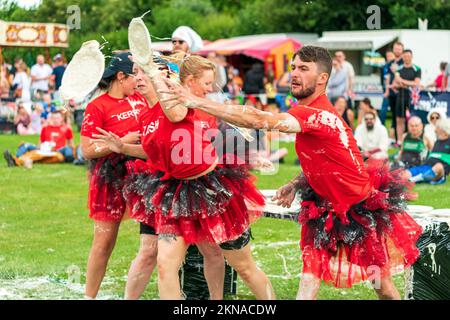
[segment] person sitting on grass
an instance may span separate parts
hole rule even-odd
[[[388,157],[389,138],[388,133],[386,129],[381,123],[376,123],[377,115],[375,111],[367,111],[364,115],[364,123],[362,123],[356,128],[355,135],[356,142],[362,154],[364,161],[370,158],[381,159],[387,159]]]
[[[21,144],[18,149],[15,158],[7,149],[4,153],[4,157],[9,167],[18,166],[30,166],[33,162],[48,163],[72,162],[74,159],[74,151],[73,134],[71,128],[64,124],[62,111],[57,111],[50,114],[49,119],[49,124],[42,128],[39,147],[28,143]]]
[[[399,161],[398,166],[406,168],[414,167],[419,166],[423,164],[427,157],[428,152],[433,148],[432,144],[428,138],[424,136],[424,128],[421,118],[414,116],[409,119],[408,124],[408,132],[403,135],[401,147],[397,158]]]
[[[440,119],[436,124],[436,130],[437,140],[428,158],[423,165],[410,168],[406,172],[410,181],[416,182],[428,182],[433,185],[437,184],[441,184],[446,181],[446,177],[450,172],[450,119]]]

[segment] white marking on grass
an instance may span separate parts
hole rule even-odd
[[[84,285],[79,283],[72,283],[69,281],[62,279],[57,279],[49,277],[41,277],[29,278],[19,277],[21,278],[7,279],[0,279],[0,300],[30,300],[56,300],[69,299],[73,300],[84,299]],[[103,290],[104,291],[99,293],[98,300],[114,300],[121,299],[119,296],[110,292]],[[107,284],[112,279],[106,279]]]

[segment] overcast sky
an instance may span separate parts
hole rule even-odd
[[[43,0],[16,0],[16,1],[21,7],[28,8],[40,3]]]

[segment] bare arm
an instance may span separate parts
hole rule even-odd
[[[202,110],[212,115],[220,118],[234,125],[247,128],[262,129],[272,130],[276,129],[288,133],[297,133],[301,131],[300,123],[291,115],[287,113],[275,113],[261,111],[251,106],[233,105],[226,105],[204,99],[198,106],[198,109]]]
[[[147,158],[148,160],[148,156],[145,152],[142,146],[143,145],[129,144],[124,144],[124,145],[121,152],[122,153],[126,155],[142,159],[146,160]]]
[[[94,159],[106,156],[112,153],[109,149],[105,147],[101,147],[97,144],[92,142],[90,137],[82,136],[80,138],[80,143],[83,155],[83,157],[89,160],[90,159]]]
[[[400,78],[401,80],[401,84],[405,86],[413,87],[421,85],[420,84],[420,78],[415,78],[413,81],[407,80]]]
[[[385,88],[384,97],[388,97],[389,96],[390,80],[390,74],[387,74],[385,77]]]
[[[172,122],[179,122],[183,120],[186,116],[188,112],[188,108],[181,104],[169,107],[164,101],[165,95],[160,92],[168,90],[167,79],[164,79],[167,75],[156,69],[152,66],[143,66],[142,68],[147,75],[148,75],[155,90],[162,107],[162,109],[167,118]]]
[[[353,132],[355,130],[354,117],[354,113],[351,109],[347,109],[347,117],[350,123],[350,126]]]
[[[97,127],[99,134],[93,134],[93,139],[91,141],[96,144],[100,147],[109,150],[114,153],[123,154],[134,157],[143,159],[147,159],[148,157],[144,150],[142,146],[135,141],[128,139],[121,138],[115,134],[107,131]]]
[[[430,139],[429,139],[426,137],[424,137],[424,143],[427,149],[430,151],[433,149],[433,144]]]
[[[296,133],[301,132],[301,126],[295,117],[287,113],[272,113],[259,110],[251,106],[233,105],[226,105],[206,99],[197,97],[191,94],[185,89],[180,86],[174,87],[169,84],[171,91],[163,91],[159,93],[171,94],[171,97],[165,99],[163,103],[167,103],[167,105],[170,109],[170,101],[173,104],[184,104],[191,108],[200,109],[231,124],[241,127],[248,128],[274,130],[290,133]]]

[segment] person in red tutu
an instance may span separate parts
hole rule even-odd
[[[332,66],[331,57],[326,49],[314,46],[304,46],[294,54],[292,62],[292,76],[291,91],[299,101],[299,106],[293,107],[286,113],[273,114],[269,112],[263,112],[248,106],[237,106],[224,105],[195,97],[183,88],[167,81],[170,90],[160,92],[171,96],[162,100],[167,104],[183,105],[202,110],[233,124],[249,128],[277,129],[284,132],[297,133],[295,146],[303,171],[300,175],[278,190],[273,200],[284,206],[290,206],[298,191],[302,199],[299,221],[302,227],[300,245],[303,263],[302,277],[297,298],[302,299],[315,299],[322,280],[340,288],[347,287],[364,280],[371,280],[380,299],[400,299],[399,294],[392,281],[391,275],[394,269],[407,267],[413,264],[420,254],[415,244],[423,229],[405,212],[406,201],[414,195],[407,190],[408,184],[401,171],[390,172],[387,162],[374,162],[364,163],[351,130],[329,101],[325,93]]]
[[[84,157],[89,160],[89,192],[88,197],[89,217],[94,220],[94,237],[88,260],[85,292],[86,298],[96,298],[106,270],[107,264],[115,245],[119,227],[127,207],[122,191],[127,172],[126,163],[134,158],[112,152],[107,148],[103,148],[92,141],[99,128],[113,132],[125,143],[137,143],[139,139],[139,133],[138,116],[142,109],[148,107],[146,99],[135,90],[137,85],[135,77],[136,68],[131,60],[129,53],[119,53],[114,56],[104,72],[100,88],[107,89],[106,93],[102,94],[90,102],[86,109],[81,130],[81,146]]]
[[[127,279],[125,294],[125,299],[130,300],[139,299],[146,287],[156,265],[157,249],[157,241],[158,237],[154,228],[154,223],[148,219],[140,219],[140,228],[141,239],[138,254],[131,264]],[[206,242],[196,244],[204,258],[204,270],[205,278],[209,289],[211,300],[219,300],[223,299],[223,295],[225,268],[224,258],[218,245]],[[142,206],[143,201],[143,197],[137,194],[136,186],[145,176],[138,173],[146,172],[146,166],[143,161],[137,160],[136,163],[129,162],[127,165],[134,174],[129,176],[126,180],[124,188],[124,195],[132,209],[131,217],[142,217],[143,213],[136,212],[136,210],[145,210],[145,206]],[[152,107],[159,107],[157,95],[147,75],[140,68],[136,78],[139,92],[145,97]],[[134,156],[141,159],[147,159],[148,157],[140,144],[129,144],[123,149],[127,155]],[[206,129],[217,128],[215,118],[206,113],[197,116],[198,121],[202,121],[202,126]],[[200,85],[203,82],[201,77],[193,82],[191,82],[189,87],[196,86],[199,94],[207,93],[210,89],[210,84]],[[164,60],[160,57],[155,56],[155,62],[160,64],[162,68],[167,70],[168,61]],[[93,135],[98,138],[105,138],[108,132],[98,128],[100,134]],[[140,130],[144,130],[144,126]],[[114,142],[112,146],[114,150]],[[150,216],[147,212],[146,216]]]
[[[252,257],[249,243],[250,239],[250,224],[261,215],[264,204],[264,198],[254,185],[254,177],[250,175],[248,168],[232,157],[226,163],[218,157],[207,130],[216,128],[212,118],[182,106],[169,109],[157,104],[142,112],[140,116],[142,131],[142,146],[148,158],[147,163],[136,161],[130,170],[135,172],[125,190],[126,197],[133,205],[130,216],[140,222],[153,227],[158,235],[158,285],[161,299],[178,299],[182,297],[178,273],[189,245],[197,244],[201,252],[205,247],[220,249],[230,265],[234,268],[258,299],[274,299],[275,295],[270,282],[266,275],[257,267]],[[180,69],[180,79],[182,84],[197,96],[203,96],[211,89],[215,74],[215,66],[206,59],[199,56],[188,56],[183,58]],[[96,142],[106,144],[112,150],[126,154],[134,154],[136,146],[122,143],[116,135],[104,131],[104,136]]]

